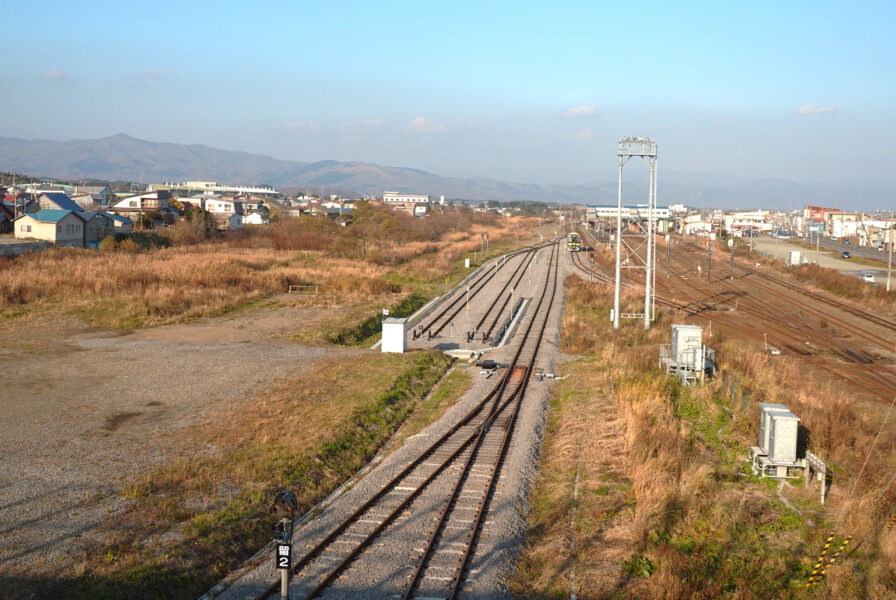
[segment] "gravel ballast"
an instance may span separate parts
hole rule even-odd
[[[528,511],[528,494],[535,479],[552,379],[539,380],[533,377],[528,386],[508,453],[503,465],[461,596],[465,598],[509,598],[506,581],[521,550]],[[394,598],[404,593],[407,583],[443,500],[436,494],[423,494],[408,511],[386,530],[321,597],[326,598]],[[437,438],[461,418],[494,386],[497,375],[487,378],[474,366],[465,366],[473,371],[474,383],[471,389],[435,423],[408,439],[342,495],[332,501],[319,516],[295,531],[293,557],[300,557],[328,533],[352,510],[363,503]],[[256,598],[260,591],[278,579],[271,552],[261,552],[253,565],[233,575],[207,596],[227,600]],[[562,281],[570,270],[568,253],[561,243],[559,278],[557,293],[535,366],[550,374],[563,358],[557,347],[565,295]],[[497,349],[478,343],[467,344],[465,330],[458,328],[446,327],[439,338],[415,340],[411,346],[456,349],[486,350],[483,357],[506,363],[514,356],[517,339],[512,339]],[[533,298],[526,310],[530,313],[534,311],[547,270],[550,249],[539,252],[539,263],[532,273],[532,288],[522,284],[518,293]],[[484,313],[490,300],[483,292],[470,307],[472,321]],[[311,588],[307,580],[297,579],[290,590],[295,598],[303,598]],[[418,594],[430,596],[441,582],[429,580],[419,587]],[[431,485],[435,488],[447,488],[455,476],[446,474]],[[498,290],[512,271],[508,270],[492,282]],[[457,316],[467,323],[466,313]],[[524,320],[532,319],[532,314],[524,314]],[[517,338],[524,327],[517,327]]]

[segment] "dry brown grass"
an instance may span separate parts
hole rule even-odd
[[[843,274],[834,269],[821,267],[815,264],[802,265],[796,268],[782,267],[781,261],[771,261],[775,269],[801,282],[806,283],[837,296],[857,302],[869,309],[885,313],[892,313],[894,308],[892,294],[888,294],[884,284],[870,285],[853,275]]]
[[[562,338],[567,352],[588,353],[587,368],[570,367],[583,386],[574,393],[561,383],[552,402],[540,481],[533,494],[533,511],[527,546],[514,587],[524,596],[538,599],[569,594],[569,573],[576,572],[579,597],[672,598],[886,598],[894,588],[893,542],[882,534],[892,502],[875,500],[882,487],[881,474],[892,475],[892,447],[886,439],[876,450],[881,461],[864,474],[854,499],[846,499],[850,476],[856,475],[883,415],[850,397],[839,382],[807,379],[806,367],[795,360],[774,358],[727,337],[716,350],[728,377],[736,377],[752,396],[747,411],[727,401],[723,387],[717,383],[685,390],[655,371],[658,342],[666,343],[671,315],[662,312],[659,323],[646,334],[635,325],[614,333],[606,317],[612,302],[611,289],[570,278]],[[803,418],[812,447],[835,465],[835,484],[826,507],[817,502],[817,488],[789,488],[783,493],[805,513],[802,518],[783,506],[767,482],[753,477],[742,461],[747,445],[756,444],[759,401],[784,402]],[[580,429],[602,430],[609,414],[621,415],[621,426],[613,452],[592,458],[592,464],[613,482],[626,481],[626,508],[589,537],[575,535],[581,550],[572,556],[568,549],[571,492],[569,460],[582,446],[576,433]],[[809,569],[826,531],[833,526],[841,537],[852,532],[862,549],[833,568],[826,584],[805,590]],[[580,514],[600,513],[601,502],[585,496],[579,504]],[[621,539],[626,541],[625,552],[608,565],[606,559]],[[603,577],[582,578],[592,564],[605,565]]]
[[[67,310],[98,326],[140,327],[221,314],[227,311],[286,291],[290,285],[318,285],[323,293],[322,301],[343,303],[389,294],[409,294],[420,284],[441,280],[451,274],[461,256],[478,248],[480,233],[489,232],[493,240],[509,239],[519,219],[491,219],[483,223],[452,220],[448,216],[427,225],[431,239],[419,239],[422,219],[396,219],[403,226],[370,233],[371,224],[341,228],[325,219],[297,219],[273,225],[270,231],[236,232],[224,240],[142,250],[101,252],[62,248],[0,260],[0,317],[17,317],[47,310]],[[385,209],[389,215],[376,214],[388,224],[400,216]],[[468,226],[462,231],[444,228],[451,224]],[[367,231],[368,239],[357,231]]]

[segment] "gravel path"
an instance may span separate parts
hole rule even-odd
[[[187,452],[215,452],[216,448],[201,448],[181,434],[185,427],[213,419],[219,412],[246,402],[277,378],[302,372],[323,358],[352,355],[357,350],[322,347],[303,347],[284,340],[303,323],[316,317],[318,310],[291,307],[267,310],[191,324],[170,326],[133,333],[89,330],[68,319],[48,319],[2,325],[4,344],[0,351],[6,377],[0,393],[0,550],[0,589],[6,576],[17,579],[77,573],[79,550],[96,537],[105,519],[114,518],[126,503],[120,489],[129,481]]]
[[[537,381],[534,377],[529,385],[508,456],[504,464],[471,569],[471,575],[464,587],[462,598],[488,599],[509,598],[505,580],[521,550],[528,511],[528,493],[535,479],[552,379]],[[420,508],[397,520],[322,597],[326,599],[363,599],[400,597],[424,541],[423,533],[430,527],[437,505],[425,508],[428,501],[424,497]],[[338,524],[349,511],[361,504],[467,412],[494,386],[496,376],[486,379],[475,367],[466,366],[475,370],[473,388],[444,414],[440,420],[407,440],[362,479],[329,505],[318,517],[296,531],[294,541],[294,559],[300,557]],[[253,564],[234,574],[207,596],[221,600],[244,600],[255,598],[260,591],[278,579],[270,551],[262,551]],[[565,298],[562,280],[570,270],[568,252],[561,246],[560,281],[551,317],[545,332],[545,340],[535,365],[552,374],[556,364],[564,358],[557,349],[563,305]],[[428,346],[477,349],[446,328],[446,335],[429,341]],[[512,358],[515,349],[512,339],[510,344],[486,352],[485,357],[501,362]],[[538,269],[533,272],[533,292],[546,276],[548,251],[540,256]],[[293,586],[294,598],[303,598],[308,585],[299,580]],[[471,306],[471,316],[484,311],[484,306]],[[534,295],[523,290],[524,297]],[[458,319],[467,320],[462,312]]]

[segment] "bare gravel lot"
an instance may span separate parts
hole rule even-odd
[[[333,357],[348,357],[359,350],[297,345],[286,340],[333,313],[319,308],[282,307],[243,312],[217,319],[134,332],[92,330],[67,317],[50,317],[0,324],[0,354],[4,377],[0,400],[0,589],[5,577],[26,578],[55,573],[76,573],[78,550],[107,518],[114,518],[125,502],[121,491],[126,482],[178,456],[195,452],[216,452],[180,435],[186,426],[210,421],[226,409],[240,406],[277,379],[306,371],[316,361]]]

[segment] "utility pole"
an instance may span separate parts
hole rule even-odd
[[[711,267],[712,253],[712,249],[714,234],[711,233],[709,237],[710,237],[708,245],[708,259],[707,278],[707,282],[711,282]]]
[[[820,264],[819,263],[819,258],[820,236],[820,230],[816,230],[816,265]]]
[[[778,242],[779,238],[778,217],[776,213],[775,218],[775,229],[774,233],[776,242],[775,243],[775,259],[778,260]]]
[[[665,234],[665,239],[667,246],[667,277],[671,277],[671,237],[669,234]]]
[[[888,254],[888,260],[887,281],[886,290],[889,294],[891,287],[891,270],[892,264],[893,242],[893,223],[888,230],[888,245],[889,249]]]
[[[466,286],[466,314],[468,327],[468,331],[470,328],[469,299],[470,286]]]
[[[729,238],[728,243],[731,253],[730,277],[732,280],[734,277],[734,257],[735,251],[734,240],[731,238]]]

